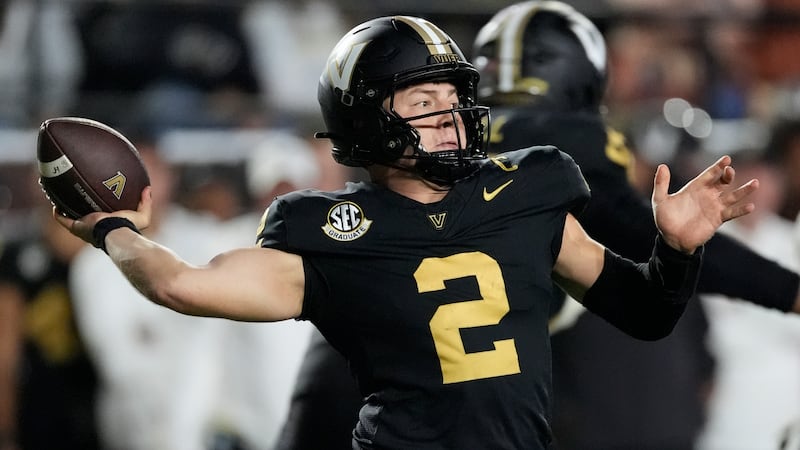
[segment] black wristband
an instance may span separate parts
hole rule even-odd
[[[685,301],[695,292],[699,277],[700,269],[703,260],[704,246],[698,247],[693,254],[684,253],[669,246],[660,234],[656,238],[654,249],[650,261],[650,275],[659,277],[659,282],[662,288],[673,296],[677,301]]]
[[[128,228],[139,234],[141,233],[136,226],[128,219],[120,217],[107,217],[97,222],[94,227],[92,233],[93,241],[93,245],[108,254],[105,244],[105,239],[108,233],[115,229],[122,228]]]

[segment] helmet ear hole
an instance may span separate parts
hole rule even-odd
[[[394,123],[385,127],[383,134],[383,140],[382,147],[391,160],[394,160],[400,157],[411,143],[409,125]]]

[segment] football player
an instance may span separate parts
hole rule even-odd
[[[600,109],[607,83],[607,58],[604,38],[590,20],[570,6],[559,1],[532,1],[513,4],[498,12],[479,32],[474,42],[473,61],[481,76],[479,94],[481,103],[491,107],[493,128],[489,150],[497,153],[532,145],[553,145],[571,156],[578,164],[592,191],[592,198],[578,219],[588,233],[612,250],[635,260],[647,258],[647,248],[641,248],[657,234],[650,207],[630,183],[628,173],[632,171],[633,157],[621,133],[607,126]],[[706,245],[706,253],[697,291],[723,294],[782,311],[800,312],[800,276],[761,256],[729,237],[717,233]]]
[[[590,20],[565,3],[557,1],[524,1],[502,9],[479,32],[474,42],[473,61],[481,74],[480,97],[492,110],[491,152],[501,152],[532,144],[551,144],[573,157],[579,165],[593,195],[578,220],[589,234],[612,250],[635,260],[646,256],[643,247],[657,234],[650,207],[628,181],[634,159],[621,133],[607,126],[600,111],[608,79],[606,45],[602,35]],[[575,316],[583,311],[568,299],[552,322],[573,327],[552,337],[555,398],[559,401],[552,418],[559,449],[596,448],[691,448],[705,420],[704,398],[711,382],[713,361],[704,344],[707,320],[699,302],[691,302],[678,328],[667,339],[651,344],[628,339],[594,315]],[[799,312],[797,275],[720,233],[708,241],[697,291],[703,293],[719,293],[778,310]],[[597,385],[579,382],[590,373]]]
[[[607,126],[600,111],[607,83],[606,45],[603,36],[591,21],[568,5],[557,1],[526,1],[500,10],[481,30],[475,40],[474,61],[480,73],[479,95],[481,102],[491,105],[492,119],[489,148],[493,154],[537,144],[551,144],[572,156],[580,166],[592,191],[591,200],[578,219],[590,235],[617,252],[636,260],[648,258],[649,244],[657,233],[650,207],[628,181],[634,158],[621,133]],[[313,337],[294,392],[292,410],[284,428],[278,448],[282,450],[319,448],[320,444],[348,438],[349,423],[355,420],[359,404],[354,383],[345,375],[345,360],[317,333]],[[758,255],[729,237],[716,234],[708,244],[697,291],[720,293],[746,299],[757,304],[786,311],[800,311],[797,297],[800,278],[794,273]],[[646,345],[614,335],[615,344],[607,346],[608,351],[625,358],[622,348],[647,360],[660,359],[663,369],[673,360],[663,355],[677,353],[677,348],[693,348],[690,359],[674,363],[684,365],[684,372],[698,371],[685,377],[686,383],[674,383],[658,391],[642,385],[642,392],[659,392],[677,405],[686,406],[690,401],[695,412],[700,406],[695,387],[708,377],[709,356],[700,343],[704,334],[705,318],[698,304],[692,304],[683,330],[669,341]],[[702,418],[688,410],[679,421],[653,422],[647,414],[638,414],[642,425],[636,428],[643,434],[671,427],[670,436],[683,436],[696,432]],[[565,297],[559,292],[554,300],[551,332],[571,324],[582,311],[569,302],[563,308]],[[554,345],[578,345],[586,339],[574,334],[604,329],[605,325],[593,323],[554,340]],[[605,352],[597,352],[593,359],[572,358],[574,364],[609,361]],[[602,322],[600,317],[586,317],[583,321]],[[753,277],[751,267],[758,267],[759,277]],[[597,399],[597,409],[607,404]],[[617,419],[609,414],[593,416]],[[576,408],[587,406],[583,400]],[[609,397],[618,395],[609,389]],[[615,408],[622,414],[625,408]]]
[[[705,243],[723,222],[748,213],[755,207],[745,198],[759,186],[756,179],[734,188],[730,157],[722,157],[674,194],[668,194],[669,169],[662,165],[656,172],[652,201],[658,230],[647,262],[637,264],[612,253],[586,234],[574,216],[588,201],[589,189],[573,159],[553,147],[531,147],[488,158],[484,148],[488,109],[476,105],[478,73],[447,34],[428,20],[405,16],[375,18],[353,28],[335,46],[320,79],[318,96],[327,131],[318,135],[331,140],[333,157],[342,164],[367,168],[371,181],[351,184],[337,192],[301,191],[278,197],[266,211],[257,237],[258,247],[228,251],[200,267],[189,265],[174,253],[136,232],[147,225],[151,205],[146,187],[139,210],[90,214],[76,221],[53,213],[62,226],[107,252],[130,282],[152,301],[186,314],[252,321],[310,320],[351,365],[365,400],[353,432],[352,448],[486,448],[543,449],[549,446],[550,376],[548,318],[554,280],[585,306],[637,339],[656,340],[669,335],[694,291]]]

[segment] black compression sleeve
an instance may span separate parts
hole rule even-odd
[[[703,273],[698,284],[697,292],[713,292],[747,300],[757,305],[786,312],[792,310],[800,287],[800,276],[775,262],[765,258],[752,251],[731,237],[718,233],[705,244],[707,255],[703,264]]]
[[[786,312],[792,310],[800,287],[800,275],[771,260],[762,256],[730,237],[717,232],[705,245],[702,270],[697,287],[697,293],[714,293],[742,299],[757,305]],[[652,219],[652,209],[630,186],[603,174],[590,172],[583,172],[593,191],[602,193],[593,196],[584,212],[577,218],[589,235],[615,252],[637,261],[647,257],[646,249],[658,232]]]
[[[657,340],[669,335],[682,314],[688,301],[694,293],[699,275],[702,260],[703,248],[698,248],[694,255],[687,255],[668,246],[659,236],[656,240],[652,255],[648,263],[639,265],[606,249],[603,269],[599,277],[586,293],[583,299],[584,306],[630,336],[644,340]]]

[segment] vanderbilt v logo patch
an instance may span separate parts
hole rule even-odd
[[[446,212],[441,213],[428,215],[428,217],[431,222],[436,230],[442,230],[445,224]]]

